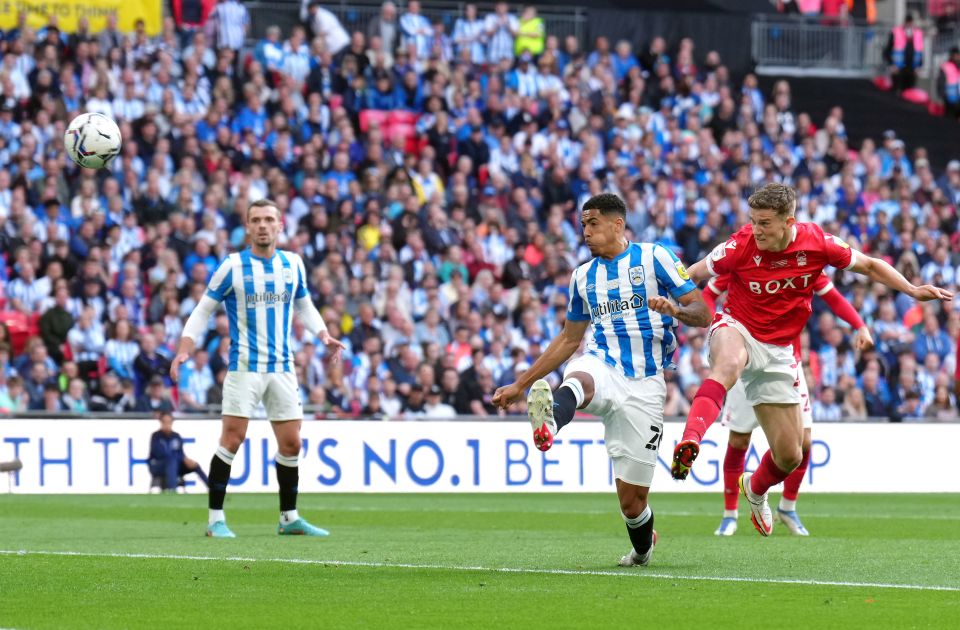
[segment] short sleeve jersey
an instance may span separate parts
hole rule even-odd
[[[724,243],[717,245],[707,258],[706,266],[712,276],[729,275],[728,296],[723,310],[743,324],[755,339],[762,342],[782,346],[790,345],[797,337],[811,314],[811,300],[818,280],[827,265],[849,270],[856,262],[855,252],[841,239],[825,232],[817,225],[812,223],[796,223],[792,231],[792,237],[787,247],[778,253],[758,249],[750,226],[745,226]]]

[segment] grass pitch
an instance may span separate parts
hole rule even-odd
[[[630,545],[613,495],[301,495],[301,514],[333,532],[330,538],[277,537],[275,495],[231,495],[227,500],[228,521],[237,540],[205,539],[205,496],[0,496],[0,628],[284,628],[662,627],[945,627],[960,619],[960,498],[956,495],[802,495],[799,509],[812,537],[795,539],[780,525],[768,540],[753,531],[745,505],[741,505],[740,531],[732,538],[713,537],[722,506],[720,495],[653,495],[652,500],[660,541],[649,568],[620,569],[615,563]]]

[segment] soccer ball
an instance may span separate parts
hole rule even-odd
[[[120,130],[116,123],[108,117],[100,113],[84,113],[73,119],[66,131],[64,137],[65,148],[68,156],[76,163],[84,168],[99,169],[107,165],[121,150],[122,140]]]

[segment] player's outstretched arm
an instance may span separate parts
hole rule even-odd
[[[856,260],[850,270],[866,276],[872,280],[879,282],[893,289],[906,294],[918,301],[944,300],[948,301],[953,299],[953,294],[941,288],[930,285],[916,286],[909,282],[904,276],[888,263],[878,258],[869,257],[860,252],[855,252]]]
[[[699,289],[695,289],[678,298],[678,304],[674,304],[669,298],[661,296],[655,296],[649,299],[648,308],[662,314],[672,317],[689,326],[706,327],[710,325],[712,318],[711,311],[704,300]]]
[[[204,295],[184,325],[183,331],[178,343],[177,353],[171,363],[170,372],[171,379],[176,384],[179,380],[179,370],[181,365],[191,357],[196,347],[197,342],[202,339],[206,332],[209,319],[218,306],[218,302],[207,295]]]
[[[503,409],[520,400],[523,396],[525,391],[537,380],[556,370],[576,352],[590,323],[589,319],[582,321],[574,321],[567,319],[559,336],[553,339],[542,355],[536,359],[532,366],[520,375],[515,382],[507,386],[499,388],[494,394],[492,402]]]

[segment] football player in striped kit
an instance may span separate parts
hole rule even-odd
[[[504,408],[521,399],[528,387],[527,404],[537,448],[548,451],[558,430],[570,422],[578,408],[602,418],[605,430],[605,444],[612,462],[620,508],[633,547],[620,561],[621,566],[647,565],[656,542],[653,513],[647,499],[656,464],[663,426],[662,418],[666,392],[663,370],[670,367],[678,341],[674,331],[679,322],[704,328],[710,323],[710,313],[697,287],[691,282],[681,261],[669,250],[659,245],[629,242],[625,236],[626,207],[622,200],[614,194],[599,194],[585,202],[581,216],[585,242],[594,258],[577,268],[571,277],[569,302],[564,328],[541,356],[514,383],[497,390],[492,402]],[[577,351],[588,328],[592,332],[584,353],[566,365],[562,385],[553,393],[544,377],[560,367]]]
[[[231,342],[228,372],[223,387],[223,427],[219,447],[212,459],[209,471],[209,520],[206,534],[213,537],[234,537],[225,520],[223,505],[232,462],[245,437],[249,419],[262,401],[277,439],[278,451],[275,460],[280,499],[279,534],[324,536],[328,533],[299,517],[296,507],[299,476],[298,462],[301,449],[300,430],[303,414],[290,339],[294,312],[299,315],[307,330],[324,344],[336,361],[345,346],[330,335],[307,290],[305,266],[299,255],[276,248],[277,236],[282,226],[280,211],[274,202],[265,199],[252,202],[247,212],[246,227],[250,248],[229,255],[213,274],[204,296],[186,323],[171,370],[171,377],[177,381],[180,366],[191,357],[197,343],[206,333],[208,320],[222,302],[228,316]]]

